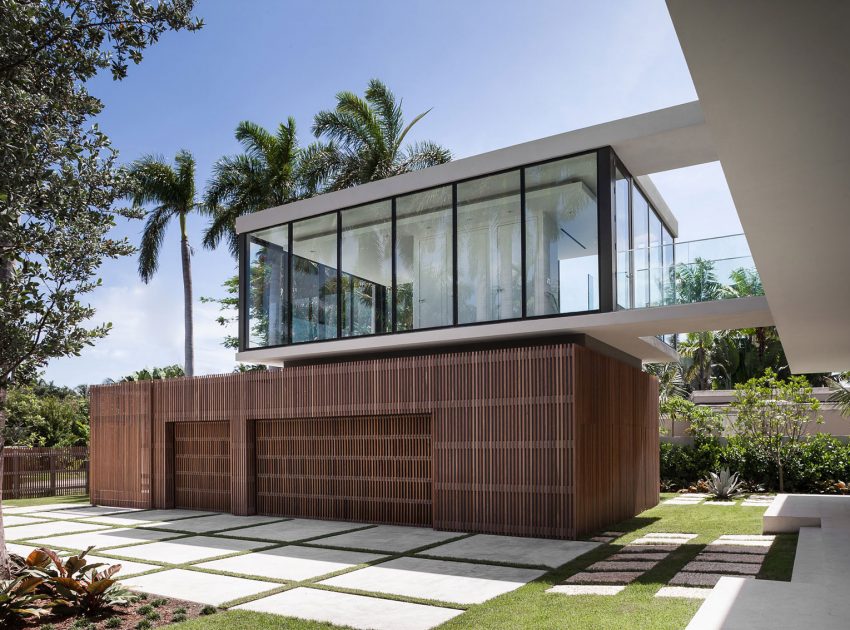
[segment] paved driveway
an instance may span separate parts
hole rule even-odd
[[[135,590],[229,608],[252,610],[367,629],[426,630],[461,614],[469,607],[514,590],[596,547],[598,543],[468,534],[420,528],[333,521],[255,516],[244,517],[183,510],[147,510],[59,505],[12,509],[16,518],[7,524],[6,537],[16,554],[43,545],[71,552],[95,545],[90,557],[122,564],[123,583]]]

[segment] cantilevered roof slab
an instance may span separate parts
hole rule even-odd
[[[564,133],[458,160],[445,164],[272,208],[238,218],[236,224],[237,232],[248,232],[287,222],[390,197],[550,159],[611,146],[632,174],[637,177],[717,160],[699,102],[692,102]],[[677,221],[647,176],[637,178],[675,236],[678,231]]]
[[[696,87],[714,147],[725,173],[792,370],[798,373],[847,370],[850,363],[850,209],[850,2],[829,0],[668,0],[668,7]]]

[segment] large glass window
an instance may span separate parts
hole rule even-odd
[[[453,259],[452,236],[452,188],[448,186],[396,198],[397,240],[395,253],[397,281],[396,302],[397,331],[402,331],[451,325],[453,321]]]
[[[292,342],[301,342],[336,338],[337,331],[337,214],[333,213],[292,223],[293,237],[292,313]]]
[[[247,269],[247,289],[246,328],[248,348],[266,347],[288,343],[286,306],[288,297],[287,277],[289,225],[284,225],[253,233],[248,236]]]
[[[347,337],[390,332],[392,327],[391,314],[392,279],[392,201],[384,201],[341,212],[342,230],[342,267],[341,288],[342,310],[342,336]]]
[[[615,176],[615,232],[616,262],[617,266],[615,277],[618,307],[626,309],[631,308],[631,289],[630,222],[630,180],[617,168]]]
[[[664,288],[663,292],[664,300],[664,304],[675,304],[676,300],[675,293],[675,271],[674,248],[674,241],[673,237],[666,227],[662,224],[662,254],[663,276]]]
[[[632,196],[632,239],[634,274],[633,278],[634,292],[634,307],[638,308],[647,307],[649,298],[649,252],[648,247],[649,243],[648,224],[649,206],[647,201],[639,189],[633,185]]]
[[[527,305],[527,316],[547,315],[597,309],[599,303],[597,199],[597,154],[592,154],[547,163],[525,169]]]
[[[522,317],[520,194],[520,171],[516,171],[460,183],[457,187],[458,322],[462,324],[516,318]]]
[[[650,284],[649,288],[650,292],[650,306],[658,306],[662,304],[663,298],[662,231],[662,224],[656,213],[651,209],[649,213],[649,226]]]

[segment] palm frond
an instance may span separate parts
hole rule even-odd
[[[161,205],[150,212],[143,230],[138,265],[138,272],[143,282],[147,283],[151,280],[158,268],[158,256],[166,231],[168,222],[175,213],[174,209],[169,206]]]
[[[166,163],[164,156],[154,155],[146,155],[131,164],[128,171],[132,179],[132,188],[129,196],[134,206],[140,207],[150,203],[154,203],[176,207],[179,203],[179,184],[177,180],[177,175],[172,167]]]
[[[184,214],[190,212],[195,206],[195,170],[196,166],[194,158],[190,152],[186,150],[179,150],[175,157],[176,171],[176,180],[179,188],[178,190],[180,201],[181,210]]]
[[[247,154],[258,159],[267,160],[269,155],[273,152],[275,143],[275,138],[270,132],[260,125],[249,121],[241,121],[237,126],[235,133],[235,137],[242,145]]]
[[[433,142],[427,141],[415,143],[407,148],[405,152],[405,157],[402,164],[401,172],[405,172],[417,170],[443,164],[452,160],[451,152],[443,147]]]
[[[393,147],[393,152],[401,145],[402,133],[401,129],[403,124],[402,102],[400,98],[396,104],[396,97],[383,82],[377,79],[371,79],[365,93],[366,100],[376,111],[379,122],[386,145]]]
[[[427,115],[432,109],[429,109],[417,115],[400,133],[395,141],[395,148],[397,152],[399,150],[405,138],[410,131],[414,125]]]

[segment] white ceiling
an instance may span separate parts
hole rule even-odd
[[[792,370],[797,373],[850,370],[850,283],[846,278],[850,263],[850,27],[850,2],[822,0],[668,0],[668,7],[696,87],[714,148],[722,165]]]

